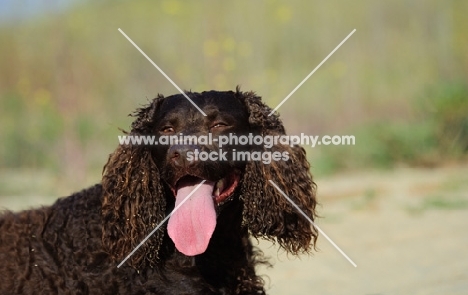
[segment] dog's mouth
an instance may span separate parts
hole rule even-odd
[[[225,177],[216,181],[204,180],[198,176],[188,175],[179,178],[172,189],[176,199],[175,208],[169,220],[167,230],[177,249],[185,255],[192,256],[205,252],[216,225],[216,208],[228,200],[233,194],[239,183],[240,177],[240,173],[234,172]]]
[[[240,177],[240,173],[236,171],[215,182],[207,180],[203,183],[207,185],[213,186],[211,194],[213,198],[216,205],[221,205],[225,201],[233,194],[239,183]],[[180,177],[176,182],[175,187],[176,188],[172,187],[173,194],[177,197],[179,189],[186,187],[195,187],[203,181],[203,179],[197,176],[191,175],[187,175]]]

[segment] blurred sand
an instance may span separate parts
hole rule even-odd
[[[275,264],[273,268],[259,270],[269,276],[269,294],[322,294],[364,294],[368,295],[389,294],[468,294],[468,176],[468,167],[431,170],[419,170],[399,169],[393,172],[344,175],[323,180],[317,179],[319,190],[319,199],[322,205],[320,213],[323,218],[318,221],[318,226],[358,265],[355,269],[324,237],[319,237],[318,247],[319,251],[311,257],[302,257],[298,259],[288,259],[284,253],[278,255],[277,247],[271,247],[269,243],[262,242],[261,247]],[[430,197],[448,202],[428,205],[427,201]]]
[[[275,264],[272,269],[259,268],[259,273],[267,276],[268,294],[276,295],[313,294],[325,295],[330,294],[351,295],[418,294],[468,294],[468,166],[433,169],[398,169],[386,172],[352,173],[316,180],[318,185],[319,213],[322,217],[316,224],[358,265],[355,269],[324,237],[319,237],[318,245],[319,251],[310,257],[290,258],[266,242],[261,242],[260,246]],[[50,204],[54,199],[33,196],[29,197],[1,197],[0,207],[23,209],[42,204]]]

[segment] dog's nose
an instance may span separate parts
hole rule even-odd
[[[177,167],[187,168],[194,164],[195,162],[194,158],[194,154],[195,150],[199,150],[199,147],[194,145],[174,145],[169,148],[167,155],[169,159],[168,160],[174,163]]]

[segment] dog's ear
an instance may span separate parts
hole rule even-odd
[[[159,176],[159,172],[151,154],[151,147],[128,144],[119,146],[109,157],[108,161],[103,170],[102,185],[103,189],[102,212],[102,222],[103,226],[102,239],[104,248],[118,262],[124,259],[165,217],[166,200]],[[164,230],[159,230],[137,250],[127,262],[129,264],[137,269],[145,265],[156,265],[158,258],[158,253],[164,234]],[[153,119],[163,98],[159,96],[146,107],[140,109],[134,114],[137,118],[132,124],[132,131],[129,135],[149,135],[153,129]]]
[[[270,179],[313,221],[316,216],[315,210],[316,202],[315,196],[316,186],[310,173],[310,167],[306,157],[305,151],[302,147],[277,144],[270,149],[263,146],[253,148],[261,152],[280,152],[282,156],[281,160],[266,164],[261,161],[250,161],[247,165],[241,189],[242,199],[244,203],[243,216],[244,223],[254,237],[261,237],[269,239],[276,239],[280,245],[289,252],[295,254],[302,252],[309,252],[315,244],[318,235],[317,231],[303,215],[271,184]],[[254,92],[242,93],[238,90],[237,95],[246,107],[249,114],[249,121],[251,132],[264,136],[277,136],[286,135],[282,122],[276,114],[269,115],[272,110],[262,102],[260,97],[256,96]]]

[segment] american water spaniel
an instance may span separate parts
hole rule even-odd
[[[148,142],[122,142],[110,156],[103,170],[102,181],[94,186],[58,200],[53,205],[15,213],[8,211],[0,212],[0,294],[204,294],[265,294],[263,279],[256,274],[255,267],[266,261],[260,250],[252,245],[251,239],[262,238],[274,241],[289,253],[296,255],[313,251],[318,232],[286,199],[268,180],[271,180],[311,218],[315,219],[315,189],[304,149],[299,146],[276,143],[270,146],[233,140],[255,136],[272,137],[285,135],[284,127],[277,114],[269,116],[270,110],[254,92],[242,92],[237,89],[233,91],[186,92],[187,96],[204,112],[205,116],[181,94],[164,97],[160,95],[133,114],[135,118],[125,139],[146,137]],[[187,139],[168,141],[173,136],[189,135],[197,137],[198,141]],[[230,142],[221,144],[217,139],[230,137]]]

